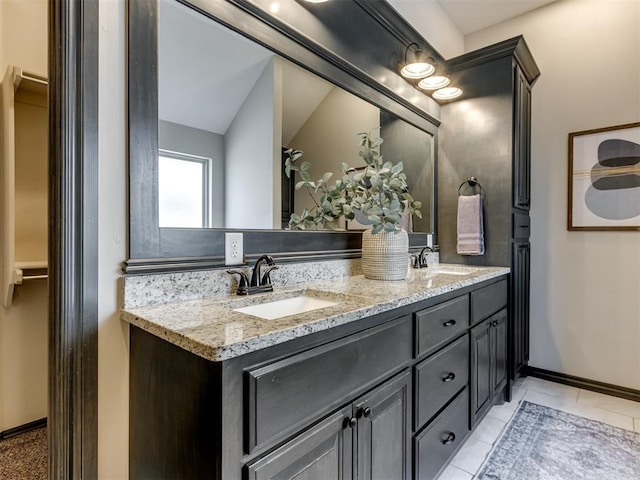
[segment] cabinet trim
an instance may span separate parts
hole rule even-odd
[[[494,60],[505,57],[513,56],[518,64],[522,69],[529,83],[533,84],[540,75],[540,71],[522,35],[504,41],[451,59],[447,61],[447,68],[450,73],[453,73]]]

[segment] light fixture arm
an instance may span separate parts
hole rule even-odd
[[[414,42],[408,44],[405,50],[404,55],[404,63],[407,64],[407,55],[411,47],[415,47],[415,50],[413,50],[417,53],[421,52],[422,50],[418,44]]]

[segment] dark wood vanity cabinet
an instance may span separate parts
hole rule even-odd
[[[507,281],[504,276],[410,305],[222,361],[208,361],[136,327],[131,326],[130,397],[130,478],[248,480],[287,479],[434,479],[470,433],[470,418],[478,417],[477,408],[486,409],[503,395],[506,377],[506,323]]]
[[[279,479],[301,479],[310,480],[323,478],[341,480],[352,479],[352,463],[353,433],[346,421],[351,414],[351,407],[345,407],[330,416],[265,457],[248,466],[248,479],[256,480]]]
[[[470,333],[470,423],[473,428],[505,390],[507,382],[508,329],[508,286],[506,281],[501,281],[477,290],[471,293],[472,319]]]
[[[339,410],[266,456],[247,466],[248,480],[286,479],[306,479],[310,480],[325,479],[390,479],[407,480],[411,478],[409,450],[407,446],[410,440],[411,375],[407,370],[381,385],[351,404]]]
[[[530,244],[528,240],[519,240],[512,243],[513,254],[513,269],[511,287],[511,318],[510,352],[512,374],[515,378],[521,375],[529,360],[529,335],[530,323],[529,319],[530,303]]]
[[[540,73],[522,35],[448,60],[447,66],[454,82],[465,92],[462,100],[442,105],[439,145],[438,206],[438,241],[441,246],[440,261],[473,265],[509,265],[512,273],[509,294],[512,315],[507,326],[509,341],[508,375],[511,381],[526,373],[528,359],[529,323],[529,271],[528,262],[530,234],[531,180],[531,103],[532,87]],[[471,176],[476,177],[482,186],[484,212],[485,254],[480,256],[461,256],[456,253],[456,222],[458,187]],[[462,189],[463,194],[479,193],[478,189],[472,189],[467,186]]]
[[[470,377],[471,381],[471,427],[475,426],[493,404],[494,399],[503,392],[507,379],[507,311],[504,309],[472,328],[470,333],[471,371]]]

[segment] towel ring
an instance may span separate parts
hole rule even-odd
[[[480,194],[484,196],[484,190],[483,188],[477,179],[477,178],[472,176],[468,178],[468,179],[461,183],[458,189],[458,196],[462,195],[461,191],[463,186],[465,186],[465,184],[470,184],[468,185],[473,188],[477,186],[480,190]]]

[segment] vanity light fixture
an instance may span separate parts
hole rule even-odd
[[[418,88],[431,91],[446,87],[450,84],[450,80],[447,76],[443,75],[435,75],[422,79],[418,84]]]
[[[304,0],[308,3],[325,3],[329,1],[330,0]]]
[[[461,89],[457,87],[444,87],[446,88],[441,88],[437,90],[432,94],[433,98],[440,100],[448,100],[453,99],[459,97],[463,93]]]
[[[422,51],[417,43],[411,43],[406,47],[404,57],[404,63],[399,65],[400,73],[404,78],[415,80],[422,79],[434,73],[435,69],[433,59],[429,57]],[[410,50],[413,58],[410,62],[408,57]]]

